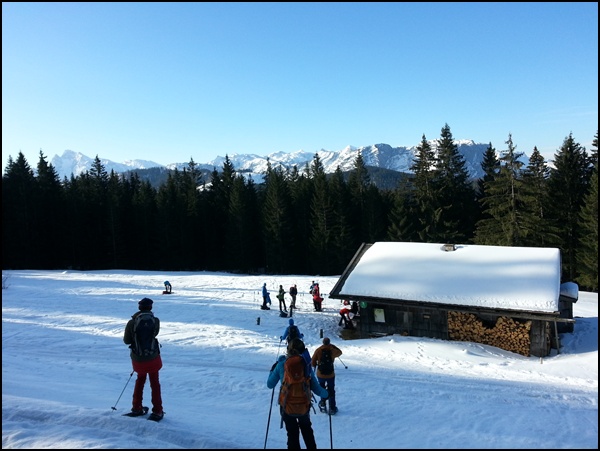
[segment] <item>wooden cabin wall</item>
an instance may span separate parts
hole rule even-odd
[[[407,336],[424,337],[448,340],[465,341],[489,345],[526,356],[532,355],[542,357],[549,355],[552,344],[552,322],[540,320],[526,320],[488,314],[479,314],[424,308],[420,307],[394,306],[383,304],[369,303],[361,309],[360,320],[355,323],[359,336],[363,338],[397,334]]]

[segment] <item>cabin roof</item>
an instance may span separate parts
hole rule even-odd
[[[554,313],[559,310],[558,304],[561,286],[561,271],[560,250],[555,248],[489,246],[479,245],[400,242],[377,242],[370,245],[363,245],[347,268],[330,294],[334,299],[354,296],[495,309]]]

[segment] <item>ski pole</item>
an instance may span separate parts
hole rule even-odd
[[[133,369],[124,387],[115,404],[113,407],[111,407],[112,410],[116,410],[116,406],[118,403],[130,380],[131,379],[134,372],[134,370]]]
[[[347,368],[348,370],[348,366],[346,366],[344,362],[338,357],[338,359],[340,362],[341,363],[342,363],[346,370]]]
[[[329,412],[329,420],[330,438],[330,449],[333,449],[332,429],[331,409],[330,407],[328,414]]]
[[[267,442],[271,416],[272,411],[272,407],[274,396],[274,394],[275,386],[272,390],[272,394],[271,399],[267,426],[265,438],[264,449],[266,449]],[[281,344],[282,340],[280,338],[280,340],[277,353],[277,357],[276,362],[271,369],[272,372],[275,368],[277,364],[279,356],[279,351]]]
[[[269,411],[268,420],[265,438],[264,449],[266,449],[267,443],[268,434],[270,423],[272,408],[273,401],[274,397],[274,393],[275,387],[272,389],[272,393],[270,407]]]

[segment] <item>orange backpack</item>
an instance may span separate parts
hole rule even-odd
[[[284,375],[279,396],[279,403],[284,412],[291,416],[302,416],[308,413],[311,406],[312,396],[310,385],[310,375],[307,375],[307,365],[303,357],[298,355],[295,355],[288,358],[284,364]]]

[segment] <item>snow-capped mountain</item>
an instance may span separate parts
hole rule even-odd
[[[95,157],[91,158],[81,153],[70,150],[65,150],[62,156],[55,155],[51,161],[61,180],[65,177],[70,178],[71,174],[77,176],[91,169]],[[122,173],[130,170],[139,169],[146,169],[154,167],[163,167],[163,165],[151,161],[135,159],[126,161],[122,163],[116,163],[110,160],[99,158],[107,172],[110,173],[112,169],[117,173]]]
[[[361,152],[365,165],[388,169],[405,173],[411,173],[410,167],[413,162],[417,146],[407,147],[392,147],[387,144],[375,144],[370,146],[360,147],[348,146],[340,151],[330,151],[323,149],[316,152],[297,151],[289,153],[278,152],[265,156],[261,156],[254,154],[233,154],[228,156],[236,171],[258,175],[264,174],[267,168],[267,159],[274,168],[278,165],[290,169],[295,165],[302,171],[307,164],[311,164],[315,154],[317,153],[327,173],[333,173],[339,165],[341,171],[348,171],[352,169],[357,155]],[[61,179],[65,177],[70,178],[71,174],[77,176],[91,168],[94,159],[72,150],[66,150],[62,156],[55,155],[51,161]],[[481,164],[488,144],[475,143],[471,140],[455,140],[459,152],[463,155],[467,169],[471,177],[478,178],[482,176]],[[101,162],[109,174],[112,169],[117,173],[138,169],[146,169],[154,167],[165,167],[169,169],[182,169],[188,166],[188,162],[178,163],[172,163],[165,166],[151,161],[137,159],[118,163],[101,158]],[[225,160],[225,156],[218,156],[213,160],[203,164],[196,162],[199,169],[215,170],[221,170]],[[437,140],[430,140],[430,144],[435,151]],[[253,176],[255,181],[262,178]]]

